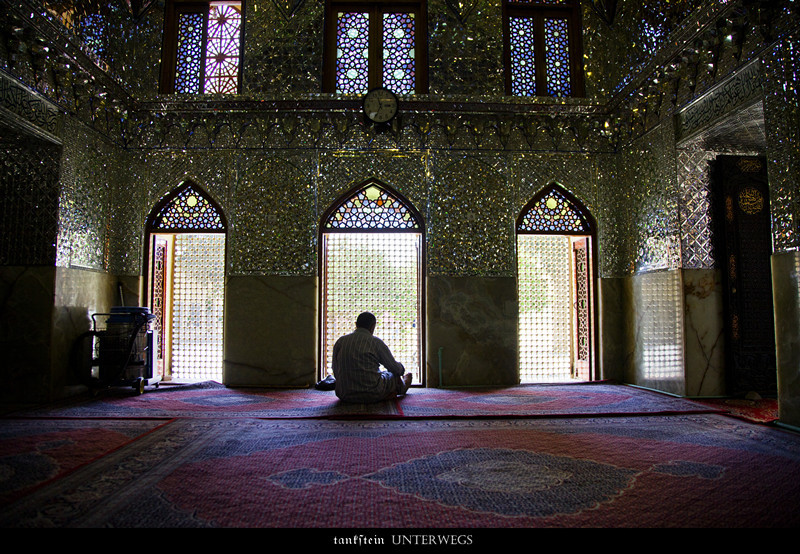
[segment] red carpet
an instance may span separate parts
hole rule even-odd
[[[0,524],[5,528],[42,527],[276,527],[333,530],[360,528],[409,529],[446,529],[572,527],[795,527],[800,525],[800,435],[776,427],[746,422],[697,403],[631,387],[607,384],[527,386],[488,390],[415,389],[401,401],[367,407],[340,404],[332,393],[312,390],[278,391],[228,389],[212,382],[186,387],[164,387],[136,397],[120,389],[94,399],[18,413],[0,420]]]
[[[460,389],[413,388],[403,399],[373,404],[348,404],[340,402],[333,391],[320,391],[313,389],[276,390],[228,388],[214,381],[184,386],[163,386],[138,396],[128,389],[111,389],[98,398],[56,407],[51,407],[17,414],[27,417],[70,417],[75,418],[98,417],[247,417],[283,419],[364,417],[368,418],[506,417],[539,417],[638,414],[705,413],[720,411],[697,403],[633,387],[599,383],[564,385],[536,385],[487,389]]]
[[[749,424],[714,414],[567,419],[343,421],[322,420],[178,419],[56,480],[52,480],[0,510],[2,527],[291,527],[324,528],[379,527],[403,528],[668,527],[793,527],[800,524],[800,437],[782,430]],[[27,420],[22,422],[37,427],[54,422]]]
[[[769,423],[778,421],[779,417],[777,399],[760,399],[756,400],[740,399],[732,399],[710,399],[697,400],[696,402],[709,408],[721,410],[730,415],[748,421],[759,423]]]

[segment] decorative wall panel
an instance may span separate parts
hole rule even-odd
[[[317,272],[318,193],[316,187],[316,159],[303,154],[281,157],[265,154],[252,154],[237,161],[237,177],[234,200],[229,217],[234,221],[229,236],[228,255],[231,273],[236,274],[313,275]]]
[[[0,265],[53,265],[56,258],[56,245],[58,229],[58,204],[60,148],[52,144],[20,135],[0,125]]]
[[[494,276],[514,275],[514,215],[511,211],[514,198],[513,189],[508,184],[499,160],[466,156],[459,158],[442,157],[435,160],[435,180],[432,184],[430,205],[429,274],[454,274]]]
[[[800,62],[798,53],[800,49],[800,35],[792,34],[779,41],[765,57],[765,127],[767,131],[768,167],[770,186],[774,251],[779,252],[800,248],[800,191],[797,177],[800,173],[800,156],[796,147],[800,142],[800,92],[797,87],[800,77]]]

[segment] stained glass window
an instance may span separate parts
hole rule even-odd
[[[385,341],[396,358],[412,374],[414,383],[422,384],[422,323],[422,222],[414,210],[397,194],[376,182],[368,182],[343,197],[328,213],[323,222],[321,303],[323,314],[323,376],[331,371],[332,346],[340,336],[352,332],[359,312],[370,311],[378,318],[375,335]]]
[[[203,14],[193,13],[187,13],[178,15],[177,58],[177,68],[175,76],[175,93],[188,93],[199,92],[201,88],[202,46],[203,24],[204,18]]]
[[[336,83],[336,88],[338,92],[352,93],[356,94],[365,92],[369,86],[369,13],[339,13],[337,28]]]
[[[165,50],[165,57],[174,56],[174,64],[165,63],[165,68],[173,68],[164,78],[172,86],[166,86],[164,91],[188,94],[208,93],[231,94],[238,92],[242,27],[242,15],[241,2],[220,1],[195,4],[169,4],[174,13],[174,28],[167,34],[167,44],[171,46]],[[174,48],[174,54],[170,53],[170,48]]]
[[[369,184],[359,190],[336,208],[327,219],[324,224],[325,229],[361,230],[370,229],[419,230],[421,225],[403,202],[387,191],[375,184]]]
[[[218,206],[195,184],[187,182],[162,201],[154,210],[149,220],[150,243],[149,304],[155,317],[154,329],[157,333],[156,368],[174,381],[222,380],[225,254],[226,248],[226,225],[224,216]]]
[[[414,92],[415,82],[415,17],[413,13],[392,13],[383,15],[383,86],[398,94],[409,94]]]
[[[518,222],[517,228],[518,232],[576,234],[589,234],[591,230],[590,224],[587,219],[568,197],[556,187],[551,187],[531,202],[523,212]]]
[[[418,35],[417,30],[424,27],[424,8],[410,2],[400,7],[379,2],[360,4],[357,10],[343,4],[341,10],[333,1],[326,31],[330,45],[326,70],[326,91],[353,94],[362,94],[373,88],[385,87],[397,94],[412,94],[424,91],[425,79],[417,62],[424,59],[424,34]]]
[[[571,0],[553,0],[549,2],[531,2],[520,0],[506,0],[505,24],[506,28],[507,90],[509,94],[521,96],[581,96],[583,87],[582,73],[577,70],[581,63],[579,17],[579,3]]]
[[[211,3],[208,19],[205,64],[205,93],[237,93],[239,66],[240,36],[242,17],[240,4]]]
[[[551,96],[568,96],[570,92],[570,70],[568,24],[566,19],[548,18],[544,20],[545,34],[545,68],[547,79],[547,94]]]
[[[512,94],[520,96],[534,96],[536,92],[536,67],[534,52],[534,22],[532,18],[515,18],[509,20],[511,67]]]
[[[153,220],[153,229],[159,231],[225,231],[225,226],[221,214],[215,206],[198,188],[190,184],[185,186],[166,203],[159,211]]]

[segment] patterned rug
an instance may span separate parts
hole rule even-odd
[[[4,528],[35,527],[295,527],[348,530],[356,528],[391,528],[396,533],[412,528],[669,527],[797,527],[800,523],[800,435],[769,426],[755,425],[714,414],[681,414],[677,415],[531,419],[270,420],[243,418],[180,418],[149,428],[120,428],[117,422],[26,420],[3,422],[4,429],[13,423],[0,472],[8,501],[0,509],[0,525]],[[92,424],[109,432],[105,447],[69,471],[49,470],[51,477],[32,487],[33,479],[9,479],[8,457],[27,457],[28,461],[15,466],[23,475],[28,467],[52,464],[49,453],[58,445],[29,438],[47,436],[78,451],[90,440]],[[82,434],[64,423],[83,424],[87,432]]]
[[[690,401],[634,387],[599,383],[582,383],[561,385],[526,385],[497,389],[426,389],[412,390],[399,404],[400,413],[405,417],[538,417],[637,414],[707,413],[719,410]]]
[[[700,413],[720,411],[697,403],[633,387],[607,384],[537,385],[487,389],[453,389],[414,388],[402,399],[374,404],[348,404],[339,401],[334,392],[311,389],[279,390],[228,388],[216,382],[205,382],[186,386],[163,386],[138,396],[128,389],[111,389],[97,398],[25,412],[18,414],[26,417],[68,417],[72,418],[105,417],[130,418],[219,417],[292,418],[371,418],[526,417],[539,417],[638,414]]]
[[[725,398],[721,399],[705,399],[696,401],[700,404],[723,411],[727,413],[733,417],[737,417],[746,421],[768,424],[779,420],[779,409],[777,399],[763,398],[754,400],[739,398]]]
[[[5,505],[49,481],[61,478],[81,467],[105,456],[162,425],[165,421],[143,420],[121,420],[99,421],[61,420],[32,422],[25,420],[0,420],[0,505]]]

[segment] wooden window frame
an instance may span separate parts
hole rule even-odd
[[[205,52],[207,45],[207,24],[210,5],[214,0],[201,1],[191,0],[168,0],[165,7],[164,28],[164,36],[161,63],[161,74],[159,92],[163,94],[174,94],[177,64],[178,18],[180,14],[189,13],[200,13],[204,14],[203,39],[203,55],[201,61],[201,87],[205,86]],[[242,25],[240,32],[239,64],[237,79],[237,93],[241,93],[242,81],[242,72],[244,57],[244,44],[246,17],[245,8],[245,0],[239,0],[242,12]],[[205,94],[202,90],[198,94]]]
[[[551,18],[567,19],[569,34],[569,55],[571,92],[567,97],[583,97],[585,93],[582,39],[582,26],[580,4],[577,0],[559,4],[536,2],[516,2],[509,0],[503,0],[503,31],[505,82],[506,95],[513,96],[510,36],[510,18],[515,17],[533,18],[536,30],[534,41],[534,57],[537,69],[535,77],[536,96],[551,96],[539,92],[547,90],[547,72],[539,69],[545,59],[545,43],[544,20]]]
[[[382,28],[380,15],[384,13],[401,12],[415,14],[416,28],[414,48],[415,52],[415,94],[427,94],[428,88],[427,31],[427,0],[393,0],[389,1],[371,0],[326,0],[324,40],[323,92],[336,93],[337,13],[342,12],[355,12],[370,13],[369,48],[368,90],[383,86]]]

